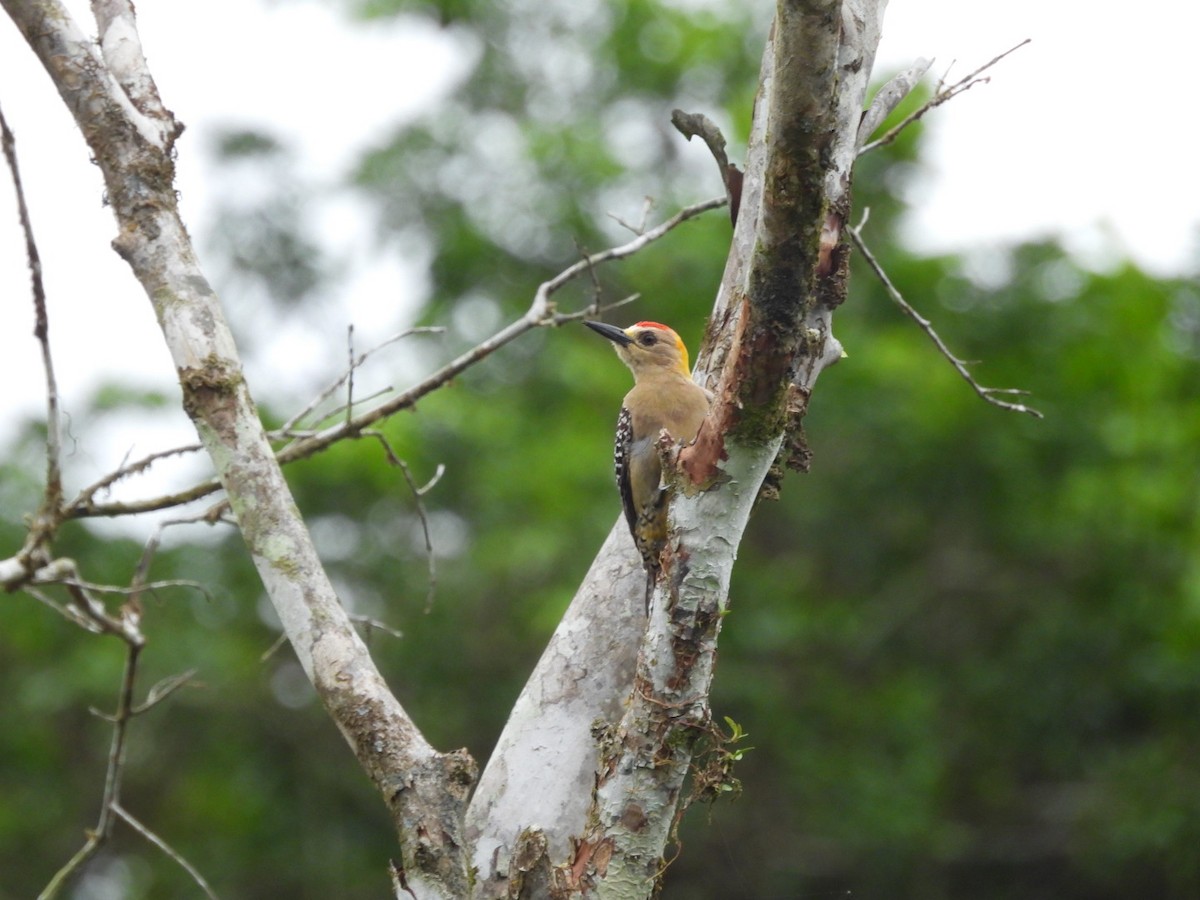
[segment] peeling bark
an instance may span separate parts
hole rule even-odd
[[[328,711],[388,805],[401,842],[402,865],[393,871],[397,894],[422,898],[646,897],[656,888],[698,740],[711,729],[708,694],[737,546],[765,478],[777,458],[802,468],[808,460],[800,428],[816,377],[842,354],[831,329],[832,313],[846,297],[848,249],[845,236],[859,124],[886,0],[780,0],[765,54],[741,193],[726,183],[737,212],[729,257],[699,358],[697,377],[714,393],[713,409],[692,446],[670,449],[671,533],[648,619],[643,613],[644,574],[623,522],[617,523],[519,699],[468,808],[476,767],[467,752],[440,753],[428,744],[384,682],[334,594],[266,439],[218,300],[202,273],[176,207],[172,150],[182,127],[160,100],[142,54],[130,2],[94,0],[100,48],[83,35],[57,0],[0,0],[48,71],[99,164],[119,229],[112,246],[132,268],[150,298],[179,375],[183,402],[218,473],[257,569],[299,659]]]
[[[560,868],[567,896],[646,897],[654,890],[697,740],[711,724],[707,698],[735,551],[764,479],[780,453],[796,467],[807,463],[800,426],[816,376],[842,355],[831,329],[832,312],[845,298],[848,251],[843,235],[858,128],[885,2],[881,0],[782,2],[766,49],[738,216],[725,272],[699,358],[697,378],[714,392],[714,405],[695,442],[678,454],[671,537],[644,634],[638,617],[611,618],[612,597],[595,589],[591,579],[617,555],[636,568],[628,548],[612,534],[567,615],[574,622],[604,623],[603,636],[593,642],[588,631],[573,625],[570,654],[557,651],[564,642],[561,625],[520,699],[521,721],[510,721],[473,801],[472,811],[487,808],[488,854],[477,851],[475,863],[501,883],[514,838],[525,824],[536,824],[547,836],[553,859],[561,860],[564,844],[572,849]],[[629,696],[619,721],[613,720],[611,698],[597,694],[573,711],[576,721],[547,739],[536,723],[542,718],[558,722],[566,707],[541,686],[572,683],[597,665],[607,668],[611,684]],[[578,804],[560,800],[591,778],[596,786],[583,832]],[[526,790],[531,774],[510,783],[502,772],[540,772],[540,795],[514,804],[511,792]],[[626,578],[627,604],[636,604],[642,588],[639,578]],[[623,685],[620,676],[636,656],[636,673]]]

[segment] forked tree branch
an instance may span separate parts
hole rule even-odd
[[[349,437],[379,437],[371,428],[533,328],[563,324],[585,313],[558,313],[551,295],[600,263],[634,254],[690,217],[726,203],[725,197],[689,208],[626,244],[586,257],[539,287],[526,314],[409,389],[358,413],[351,389],[340,419],[313,433],[283,432],[293,442],[275,452],[257,416],[223,313],[196,260],[176,207],[171,153],[181,127],[161,102],[143,57],[128,0],[94,0],[101,52],[85,39],[58,0],[0,0],[50,73],[100,165],[120,231],[115,243],[153,302],[180,377],[185,402],[290,641],[328,711],[386,801],[400,838],[402,863],[393,869],[396,891],[422,898],[649,895],[660,875],[697,742],[712,730],[708,696],[735,551],[761,483],[782,444],[799,424],[817,376],[841,356],[831,317],[845,296],[849,242],[859,237],[847,224],[852,168],[864,137],[858,129],[886,0],[780,0],[767,49],[734,242],[700,360],[701,376],[714,391],[713,409],[693,446],[673,449],[671,531],[647,623],[641,614],[643,576],[622,525],[612,533],[517,706],[468,811],[465,803],[476,773],[466,752],[440,753],[430,746],[386,686],[330,586],[280,472],[280,464],[311,455]],[[55,573],[76,600],[62,609],[99,630],[122,633],[130,648],[129,672],[136,670],[137,596],[114,617],[56,560],[25,576],[32,590]],[[94,503],[96,493],[155,461],[151,457],[122,468],[82,493],[73,516],[123,514],[162,506]],[[122,809],[117,776],[105,796],[100,833],[118,816],[157,844],[159,839]],[[131,677],[123,687],[115,723],[135,715]],[[109,755],[119,777],[124,729]],[[216,490],[217,482],[192,488],[188,500]],[[142,591],[147,565],[139,567],[133,590]],[[13,560],[0,560],[0,580],[14,570]],[[419,505],[422,491],[404,470]],[[177,504],[183,493],[149,503]],[[361,363],[351,356],[346,383]]]
[[[592,268],[606,262],[628,258],[656,242],[687,221],[726,204],[726,198],[718,197],[685,207],[660,224],[642,232],[628,242],[592,254],[567,267],[538,287],[530,306],[522,316],[402,392],[391,395],[368,410],[343,418],[319,431],[296,434],[296,421],[312,411],[326,397],[349,378],[349,371],[276,432],[275,436],[292,440],[274,454],[282,465],[311,457],[346,439],[354,438],[377,423],[401,411],[413,408],[419,401],[514,340],[537,327],[557,327],[597,313],[596,307],[561,313],[550,298],[568,284],[588,274]],[[222,487],[215,478],[172,493],[142,500],[97,502],[96,496],[126,477],[146,470],[155,462],[166,457],[198,451],[202,445],[192,445],[160,451],[123,466],[84,489],[65,508],[66,518],[84,518],[132,515],[176,507],[213,494]],[[393,337],[354,360],[359,365],[377,350],[412,331]],[[606,311],[630,301],[626,298],[599,308]]]
[[[670,510],[671,526],[627,707],[610,738],[601,742],[595,799],[570,872],[579,884],[604,896],[625,882],[654,887],[697,744],[710,727],[709,692],[734,558],[759,489],[789,429],[797,425],[805,406],[794,402],[796,385],[806,399],[819,373],[840,358],[841,348],[832,335],[831,314],[846,296],[847,250],[844,234],[858,126],[881,27],[883,0],[821,0],[805,3],[780,0],[764,60],[767,76],[759,93],[744,192],[731,254],[706,342],[726,345],[711,409],[694,443],[680,451],[676,473],[665,476],[676,492]]]
[[[868,130],[865,126],[859,134],[859,153],[864,154],[888,144],[895,140],[903,130],[924,116],[926,113],[979,84],[985,84],[990,81],[990,77],[982,77],[983,73],[1019,49],[1030,43],[1031,39],[1027,38],[977,68],[953,84],[946,85],[943,78],[932,97],[877,139],[867,143],[871,133],[881,124],[886,115],[882,116]],[[930,64],[924,63],[926,70]]]
[[[179,376],[184,403],[223,485],[249,552],[301,664],[322,701],[387,804],[401,840],[401,854],[408,881],[425,897],[458,898],[468,895],[470,875],[461,828],[466,796],[475,777],[475,765],[466,752],[439,753],[428,743],[386,685],[328,580],[251,400],[239,356],[220,305],[200,266],[179,213],[174,185],[173,144],[182,127],[159,101],[141,51],[131,2],[100,0],[95,4],[100,52],[58,0],[0,0],[45,68],[84,135],[105,182],[106,194],[119,228],[113,247],[129,264],[152,303]]]
[[[120,228],[114,247],[132,268],[154,305],[180,377],[185,406],[215,467],[249,550],[300,661],[326,707],[388,803],[401,839],[402,884],[417,897],[467,897],[471,880],[461,819],[464,800],[474,779],[473,764],[465,752],[438,753],[425,740],[385,685],[331,588],[279,470],[280,463],[307,457],[345,438],[366,434],[371,425],[412,403],[531,328],[564,324],[587,313],[558,313],[551,298],[563,286],[603,262],[633,255],[690,218],[727,202],[721,198],[691,207],[622,245],[589,256],[540,286],[526,315],[405,392],[357,414],[349,403],[347,418],[313,435],[300,435],[276,456],[258,420],[223,313],[199,266],[178,213],[173,185],[173,143],[182,128],[161,102],[144,62],[131,5],[120,0],[99,0],[94,7],[100,32],[99,54],[57,0],[0,0],[48,71],[80,127],[105,180],[107,196]],[[72,516],[132,512],[182,501],[182,495],[157,504],[100,505],[93,501],[98,492],[176,450],[150,456],[105,477],[82,494]],[[105,829],[119,805],[115,793],[105,805]],[[213,483],[186,491],[189,500],[216,489]],[[104,621],[92,606],[84,605],[83,616]],[[86,600],[88,591],[78,582],[69,588]],[[50,574],[45,567],[25,580],[35,582]],[[135,617],[139,608],[133,599],[122,609]],[[62,882],[77,868],[78,861],[67,866]],[[0,561],[0,574],[9,575],[8,561]]]
[[[548,864],[561,895],[640,897],[653,892],[694,749],[709,727],[708,692],[733,557],[757,490],[789,427],[798,422],[817,374],[842,355],[829,326],[832,311],[844,295],[848,247],[842,230],[849,210],[850,168],[856,155],[856,134],[884,8],[882,0],[821,0],[805,3],[782,0],[764,56],[741,202],[726,270],[699,358],[696,377],[715,392],[714,406],[695,444],[682,451],[671,510],[672,527],[647,622],[642,613],[645,579],[623,520],[610,534],[516,705],[473,798],[467,819],[485,897],[512,897],[530,875],[542,878]]]

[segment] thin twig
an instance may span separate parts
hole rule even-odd
[[[206,599],[211,599],[211,595],[202,584],[185,580],[165,581],[147,583],[148,573],[154,557],[161,543],[163,533],[168,527],[203,522],[213,526],[218,522],[234,523],[224,517],[228,511],[227,501],[223,501],[194,516],[167,520],[160,522],[146,543],[131,580],[130,602],[140,614],[140,596],[143,590],[154,590],[160,587],[177,586],[186,586],[195,587],[203,593]]]
[[[73,605],[60,603],[44,592],[33,586],[27,584],[22,586],[21,590],[61,615],[68,621],[93,634],[103,634],[104,630],[92,620],[84,615]]]
[[[375,618],[359,614],[350,614],[350,619],[354,622],[364,627],[367,631],[368,635],[375,630],[381,631],[395,638],[400,639],[404,636],[402,631]]]
[[[90,833],[84,845],[57,871],[38,896],[38,900],[53,900],[66,884],[85,863],[91,859],[101,845],[100,837],[94,833]]]
[[[634,293],[618,300],[591,308],[587,308],[567,313],[554,313],[550,324],[556,327],[576,321],[598,316],[634,302],[642,297],[640,293]]]
[[[1027,395],[1027,391],[1010,388],[990,388],[981,385],[968,370],[967,363],[952,353],[928,320],[906,301],[864,242],[859,230],[866,221],[865,217],[858,227],[848,226],[847,230],[853,242],[877,277],[894,303],[925,332],[941,353],[975,392],[988,403],[1012,411],[1027,414],[1039,419],[1043,417],[1041,412],[1029,406],[1000,399],[999,395]]]
[[[129,724],[133,718],[153,708],[189,681],[195,674],[194,669],[157,682],[140,705],[133,701],[141,651],[146,641],[139,629],[141,610],[137,597],[144,591],[166,586],[186,585],[205,590],[202,586],[185,581],[146,582],[146,575],[158,536],[156,532],[135,571],[131,585],[127,588],[92,584],[79,578],[73,563],[66,559],[55,560],[33,576],[40,583],[60,583],[71,593],[72,603],[62,606],[31,585],[24,585],[25,591],[92,633],[114,634],[126,643],[126,658],[115,712],[110,715],[93,711],[112,724],[113,729],[97,826],[88,831],[84,845],[57,871],[39,896],[40,900],[52,900],[81,870],[111,838],[115,816],[126,818],[140,832],[181,862],[203,887],[204,881],[172,851],[123,811],[120,804],[127,749]],[[121,607],[119,614],[112,615],[92,593],[127,593],[132,599]]]
[[[125,464],[81,491],[66,510],[66,514],[70,518],[92,515],[112,515],[121,513],[95,513],[94,497],[97,493],[110,487],[117,482],[125,478],[145,471],[155,462],[173,456],[196,452],[203,450],[203,445],[196,443],[152,453],[130,464]],[[204,483],[208,490],[170,505],[179,505],[211,492],[219,486],[214,479]]]
[[[186,871],[210,900],[220,900],[198,870],[185,859],[182,855],[146,826],[134,817],[119,804],[113,803],[113,812],[128,824],[143,837],[161,850],[170,858]]]
[[[654,205],[654,201],[652,197],[646,196],[643,200],[641,215],[638,225],[632,225],[619,216],[611,212],[607,213],[608,216],[620,225],[635,235],[640,235],[644,233],[649,214]]]
[[[113,729],[103,795],[98,822],[94,829],[89,830],[85,843],[54,875],[39,896],[39,900],[52,900],[111,837],[113,816],[118,807],[125,759],[127,728],[133,713],[133,692],[142,642],[128,641],[126,660],[115,715],[106,718],[113,724]]]
[[[932,64],[932,60],[920,58],[909,68],[894,76],[875,93],[859,124],[856,140],[856,145],[860,153],[862,147],[875,131],[922,79]]]
[[[425,326],[406,329],[388,338],[357,356],[352,358],[348,370],[325,388],[301,410],[294,415],[277,430],[276,434],[288,434],[305,418],[342,386],[351,376],[354,369],[360,367],[372,356],[379,351],[409,336],[416,334],[441,334],[445,332],[445,328],[441,326]]]
[[[96,831],[106,836],[111,832],[111,808],[119,802],[125,756],[128,724],[133,716],[133,695],[142,644],[129,644],[116,713],[105,784],[104,799]]]
[[[601,251],[565,269],[552,279],[539,286],[532,305],[523,320],[532,320],[531,327],[542,324],[552,312],[549,301],[549,297],[590,267],[605,262],[629,257],[665,235],[681,224],[706,212],[725,206],[728,201],[728,197],[717,197],[682,209],[669,219],[620,246]],[[580,318],[587,313],[581,311]]]
[[[982,73],[1031,41],[1027,38],[997,56],[948,87],[940,84],[933,97],[878,139],[862,146],[859,151],[859,156],[893,142],[907,126],[918,120],[931,110],[978,84],[991,82],[989,77],[979,77]]]
[[[598,275],[593,266],[589,266],[588,272],[592,286],[592,302],[590,307],[592,314],[600,309],[603,290]],[[586,260],[587,256],[586,249],[576,240],[576,247],[581,256]]]
[[[375,430],[362,432],[362,437],[373,437],[380,442],[390,463],[400,469],[407,484],[414,497],[414,504],[423,532],[429,577],[429,584],[426,598],[425,613],[429,613],[432,607],[435,594],[437,581],[435,557],[427,514],[421,499],[423,495],[435,485],[444,472],[445,466],[439,463],[434,476],[424,487],[418,487],[406,462],[397,455],[385,435]]]
[[[374,424],[402,410],[411,408],[421,399],[521,335],[537,327],[553,327],[597,314],[590,308],[570,313],[559,313],[549,299],[563,287],[599,264],[632,256],[688,220],[728,204],[727,197],[717,197],[681,209],[672,217],[624,244],[598,252],[576,262],[539,286],[529,308],[524,315],[407,390],[349,420],[300,438],[278,450],[276,458],[281,465],[316,455],[343,439],[355,437]],[[139,501],[98,504],[92,501],[84,505],[72,504],[66,513],[73,518],[130,515],[174,507],[211,494],[220,488],[220,483],[213,479],[179,492]],[[626,298],[601,308],[605,311],[629,302],[633,298]]]
[[[345,405],[345,418],[348,423],[352,418],[354,402],[353,396],[354,386],[355,361],[353,339],[354,326],[351,322],[347,327],[347,356],[348,364],[346,381],[347,387],[347,397]]]
[[[76,579],[70,579],[60,582],[68,586],[75,587],[98,593],[119,595],[135,597],[146,591],[152,591],[172,587],[187,587],[195,589],[204,595],[206,600],[211,600],[212,596],[207,587],[201,582],[188,579],[166,579],[127,586],[107,585],[99,584]]]
[[[144,702],[133,707],[130,712],[132,716],[141,715],[165,700],[179,689],[191,683],[198,670],[193,668],[162,679],[151,687]]]
[[[137,611],[124,606],[118,615],[111,614],[102,602],[92,596],[93,589],[105,592],[121,592],[133,589],[117,588],[90,584],[79,578],[74,562],[65,558],[60,558],[35,572],[30,579],[33,584],[60,584],[67,588],[73,602],[64,608],[70,611],[68,618],[82,625],[89,631],[114,635],[130,645],[142,646],[145,640],[139,629],[140,615]],[[90,624],[85,624],[76,618],[76,614]],[[29,584],[21,586],[29,591]]]
[[[47,305],[40,258],[24,193],[16,152],[15,137],[0,109],[0,140],[11,176],[18,208],[18,217],[24,236],[35,316],[34,335],[40,344],[46,387],[47,409],[46,462],[47,467],[45,491],[41,510],[31,531],[31,537],[39,549],[49,544],[62,518],[61,426],[57,387],[49,340]]]
[[[286,632],[281,631],[276,639],[260,656],[260,662],[265,663],[280,649],[287,644],[288,639]]]

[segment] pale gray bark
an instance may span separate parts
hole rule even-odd
[[[179,126],[160,100],[143,60],[130,3],[95,0],[100,52],[55,0],[0,0],[49,71],[100,166],[120,231],[113,245],[129,263],[152,301],[179,373],[184,402],[219,475],[259,573],[306,673],[390,808],[401,840],[404,871],[396,892],[418,897],[648,896],[653,889],[697,739],[709,726],[708,691],[737,546],[764,478],[776,458],[804,449],[792,447],[816,377],[841,354],[831,327],[832,312],[845,296],[848,249],[844,237],[859,124],[886,0],[780,1],[765,54],[737,226],[698,368],[698,378],[715,393],[714,408],[694,445],[675,455],[672,536],[648,621],[643,613],[644,575],[623,522],[617,523],[524,690],[463,819],[475,770],[466,753],[439,753],[427,743],[387,688],[329,584],[257,416],[221,306],[200,269],[175,205],[171,151]]]
[[[709,727],[708,691],[735,552],[761,484],[783,443],[795,432],[818,374],[842,355],[831,328],[832,311],[845,296],[847,248],[844,236],[857,134],[886,0],[825,0],[811,3],[780,2],[767,49],[746,166],[740,214],[697,375],[716,394],[715,406],[695,445],[683,451],[672,513],[672,544],[644,632],[641,617],[611,614],[641,600],[641,578],[625,576],[626,605],[594,587],[594,573],[636,567],[631,547],[611,536],[567,614],[573,622],[602,623],[602,628],[559,627],[521,698],[522,715],[510,721],[474,797],[469,820],[487,842],[477,846],[476,863],[491,896],[499,896],[509,875],[513,894],[541,896],[537,891],[518,892],[522,873],[508,868],[509,855],[534,828],[545,841],[562,896],[645,897],[653,890],[698,737]],[[546,687],[572,685],[598,672],[627,701],[618,718],[608,692],[571,693]],[[563,797],[595,784],[587,810]],[[553,733],[540,730],[539,721],[555,721]]]
[[[108,0],[95,2],[100,53],[57,0],[2,0],[3,6],[44,65],[84,135],[104,177],[107,195],[119,228],[113,246],[128,263],[150,298],[179,375],[183,402],[217,471],[253,561],[299,660],[329,712],[388,804],[401,838],[406,881],[419,897],[462,898],[470,892],[461,817],[474,775],[474,764],[465,753],[438,754],[426,741],[390,692],[330,585],[259,420],[223,310],[198,263],[176,205],[171,153],[180,126],[160,101],[144,62],[130,4]]]
[[[570,836],[583,834],[594,785],[597,750],[591,727],[595,723],[617,723],[632,682],[640,636],[645,626],[644,601],[646,578],[623,517],[614,526],[515,705],[472,799],[467,818],[469,836],[475,841],[474,858],[485,896],[501,896],[507,889],[508,864],[521,831],[536,827],[547,836],[550,859],[561,861],[570,857]]]

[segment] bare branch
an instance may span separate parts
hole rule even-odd
[[[192,524],[203,521],[213,524],[220,519],[219,512],[215,517],[212,509],[193,517],[168,520],[161,522],[146,542],[131,582],[134,589],[130,592],[136,601],[142,590],[169,585],[163,581],[152,585],[145,584],[150,566],[161,542],[163,532],[170,527],[185,524]],[[210,599],[207,590],[197,584],[186,582],[175,582],[178,584],[197,587]],[[218,509],[225,505],[218,503]]]
[[[917,60],[912,66],[890,79],[874,96],[859,125],[856,143],[860,153],[862,146],[906,96],[915,88],[932,64],[932,60],[922,59]]]
[[[857,227],[847,227],[851,239],[882,284],[885,290],[896,305],[924,331],[940,352],[975,392],[987,402],[1000,408],[1027,414],[1039,419],[1043,417],[1041,412],[1029,406],[1000,399],[1000,395],[1023,395],[1029,393],[1020,389],[1004,388],[991,388],[980,385],[968,370],[967,363],[952,353],[928,320],[906,301],[867,246],[860,233],[861,224]]]
[[[725,206],[728,198],[718,197],[685,207],[663,223],[639,235],[632,241],[594,254],[565,269],[552,279],[540,285],[535,295],[534,302],[526,316],[536,323],[545,319],[552,311],[549,297],[593,266],[606,262],[626,258],[633,255],[664,236],[684,222],[711,210]]]
[[[741,198],[744,174],[737,166],[730,163],[726,151],[726,141],[718,126],[702,113],[687,113],[679,109],[672,110],[671,123],[689,142],[694,135],[700,137],[707,146],[718,166],[722,182],[725,186],[731,220],[735,225]]]
[[[652,197],[646,195],[643,199],[641,215],[638,225],[633,225],[627,222],[622,218],[613,213],[609,212],[607,215],[620,225],[636,235],[641,235],[645,230],[649,214],[654,205],[654,201]]]
[[[146,826],[135,818],[118,803],[114,802],[113,807],[113,812],[128,824],[143,837],[162,851],[188,873],[188,874],[210,900],[220,900],[215,893],[197,869],[186,860],[182,855]]]
[[[114,517],[128,515],[133,515],[178,507],[213,494],[222,488],[221,482],[214,478],[177,492],[139,501],[115,501],[107,503],[90,503],[86,505],[70,508],[71,518]]]
[[[397,455],[385,435],[375,430],[363,431],[362,436],[374,438],[380,442],[390,464],[400,469],[407,484],[414,497],[414,503],[421,526],[424,540],[429,578],[429,584],[424,612],[428,613],[432,608],[437,582],[435,558],[427,515],[421,497],[435,485],[444,472],[444,465],[439,464],[434,476],[424,487],[418,487],[406,462]]]
[[[128,723],[134,714],[132,698],[139,658],[143,643],[139,641],[128,641],[126,660],[118,697],[117,709],[113,716],[105,718],[113,724],[113,729],[103,795],[98,822],[94,829],[89,830],[84,845],[55,874],[39,896],[39,900],[52,900],[81,869],[110,840],[115,810],[119,805],[120,791],[124,767]]]
[[[404,637],[403,632],[399,629],[389,625],[376,618],[363,615],[351,614],[350,617],[355,623],[364,627],[368,635],[372,632],[377,630],[385,633],[392,637],[399,639]]]
[[[934,96],[878,139],[864,145],[862,143],[870,134],[859,132],[859,156],[891,143],[906,127],[923,117],[926,113],[978,84],[990,82],[990,77],[979,77],[982,73],[1031,41],[1027,38],[990,60],[949,87],[940,84]]]
[[[555,327],[597,313],[594,308],[567,313],[558,312],[550,299],[555,293],[599,264],[632,256],[687,221],[726,204],[726,198],[718,197],[683,208],[670,218],[626,243],[590,255],[576,262],[539,286],[530,307],[524,315],[413,386],[371,409],[315,433],[299,435],[276,453],[276,459],[282,465],[316,455],[339,441],[356,436],[375,423],[414,406],[418,401],[521,335],[537,327]],[[220,489],[220,483],[215,478],[178,492],[139,501],[96,503],[93,497],[98,490],[149,465],[155,459],[193,449],[189,447],[164,452],[130,465],[88,488],[68,509],[69,518],[121,516],[172,508],[206,496]],[[600,307],[604,312],[636,300],[637,294]],[[410,333],[416,329],[396,336],[369,353]],[[302,413],[288,421],[292,425],[306,413]],[[345,379],[340,379],[328,392],[336,390]],[[286,434],[286,427],[273,434],[279,436]]]
[[[114,635],[131,646],[142,646],[145,640],[139,629],[140,619],[140,609],[129,605],[124,606],[117,615],[112,615],[101,601],[92,596],[93,590],[120,592],[127,589],[93,585],[80,579],[73,560],[61,558],[35,572],[30,579],[32,585],[61,584],[68,590],[73,602],[64,608],[73,612],[68,617],[77,622],[75,614],[92,624],[83,626],[88,630]]]
[[[212,594],[203,583],[188,579],[167,579],[144,583],[136,583],[126,586],[104,585],[77,579],[70,579],[60,582],[65,585],[93,592],[135,597],[146,591],[152,591],[172,587],[187,587],[199,591],[207,599],[212,600]]]
[[[409,328],[393,335],[355,357],[351,354],[351,360],[347,371],[325,388],[301,410],[294,415],[274,433],[281,436],[290,433],[306,417],[350,379],[354,369],[361,367],[371,356],[383,349],[409,336],[416,334],[443,334],[446,328],[439,326]]]
[[[52,900],[57,897],[62,889],[81,867],[97,852],[101,844],[93,832],[84,844],[54,875],[43,890],[38,894],[38,900]]]
[[[61,427],[57,387],[48,334],[48,317],[41,262],[26,201],[16,153],[15,137],[0,109],[0,140],[12,180],[18,207],[18,217],[23,232],[35,314],[34,334],[40,345],[46,384],[47,412],[46,460],[47,468],[45,491],[41,508],[32,527],[24,556],[43,550],[52,539],[62,518]]]
[[[702,113],[687,113],[680,109],[673,109],[671,116],[672,125],[689,141],[695,136],[703,140],[719,167],[723,178],[729,162],[726,150],[726,141],[718,126]]]
[[[130,711],[131,715],[135,716],[145,713],[166,699],[181,688],[189,684],[197,673],[197,669],[189,669],[181,673],[164,678],[151,687],[144,702],[133,707]]]
[[[125,464],[82,490],[65,511],[68,518],[127,514],[131,512],[143,512],[180,505],[211,493],[219,488],[219,484],[214,478],[196,487],[169,497],[171,501],[147,508],[127,509],[139,505],[117,503],[97,505],[94,499],[97,493],[107,489],[123,479],[146,471],[157,461],[174,456],[203,451],[202,444],[191,444],[152,453],[132,463]]]
[[[133,694],[142,644],[131,643],[128,648],[114,725],[114,731],[110,750],[108,770],[106,775],[104,799],[97,831],[106,837],[111,831],[111,807],[119,802],[126,748],[127,726],[133,715]]]
[[[90,619],[85,616],[73,605],[60,603],[38,588],[26,584],[21,588],[24,592],[56,612],[68,621],[93,634],[101,634],[105,631]]]
[[[345,404],[345,422],[351,421],[354,404],[354,373],[356,368],[354,355],[353,334],[354,327],[352,323],[347,326],[347,348],[348,366],[346,374],[347,396]]]
[[[589,317],[594,317],[629,304],[641,298],[640,293],[635,293],[609,303],[574,311],[569,313],[555,313],[551,321],[552,326],[557,327],[575,321],[580,321]]]
[[[284,646],[286,646],[288,641],[286,632],[281,631],[276,639],[260,656],[260,662],[264,663]]]
[[[588,310],[567,314],[558,314],[550,298],[562,288],[600,264],[629,257],[666,235],[684,222],[724,205],[727,198],[714,198],[683,208],[669,219],[624,244],[591,254],[568,267],[538,287],[532,302],[525,314],[404,392],[348,421],[296,442],[280,451],[278,458],[282,464],[310,456],[347,437],[352,437],[377,422],[414,405],[419,400],[513,340],[536,327],[556,326],[592,313]]]

